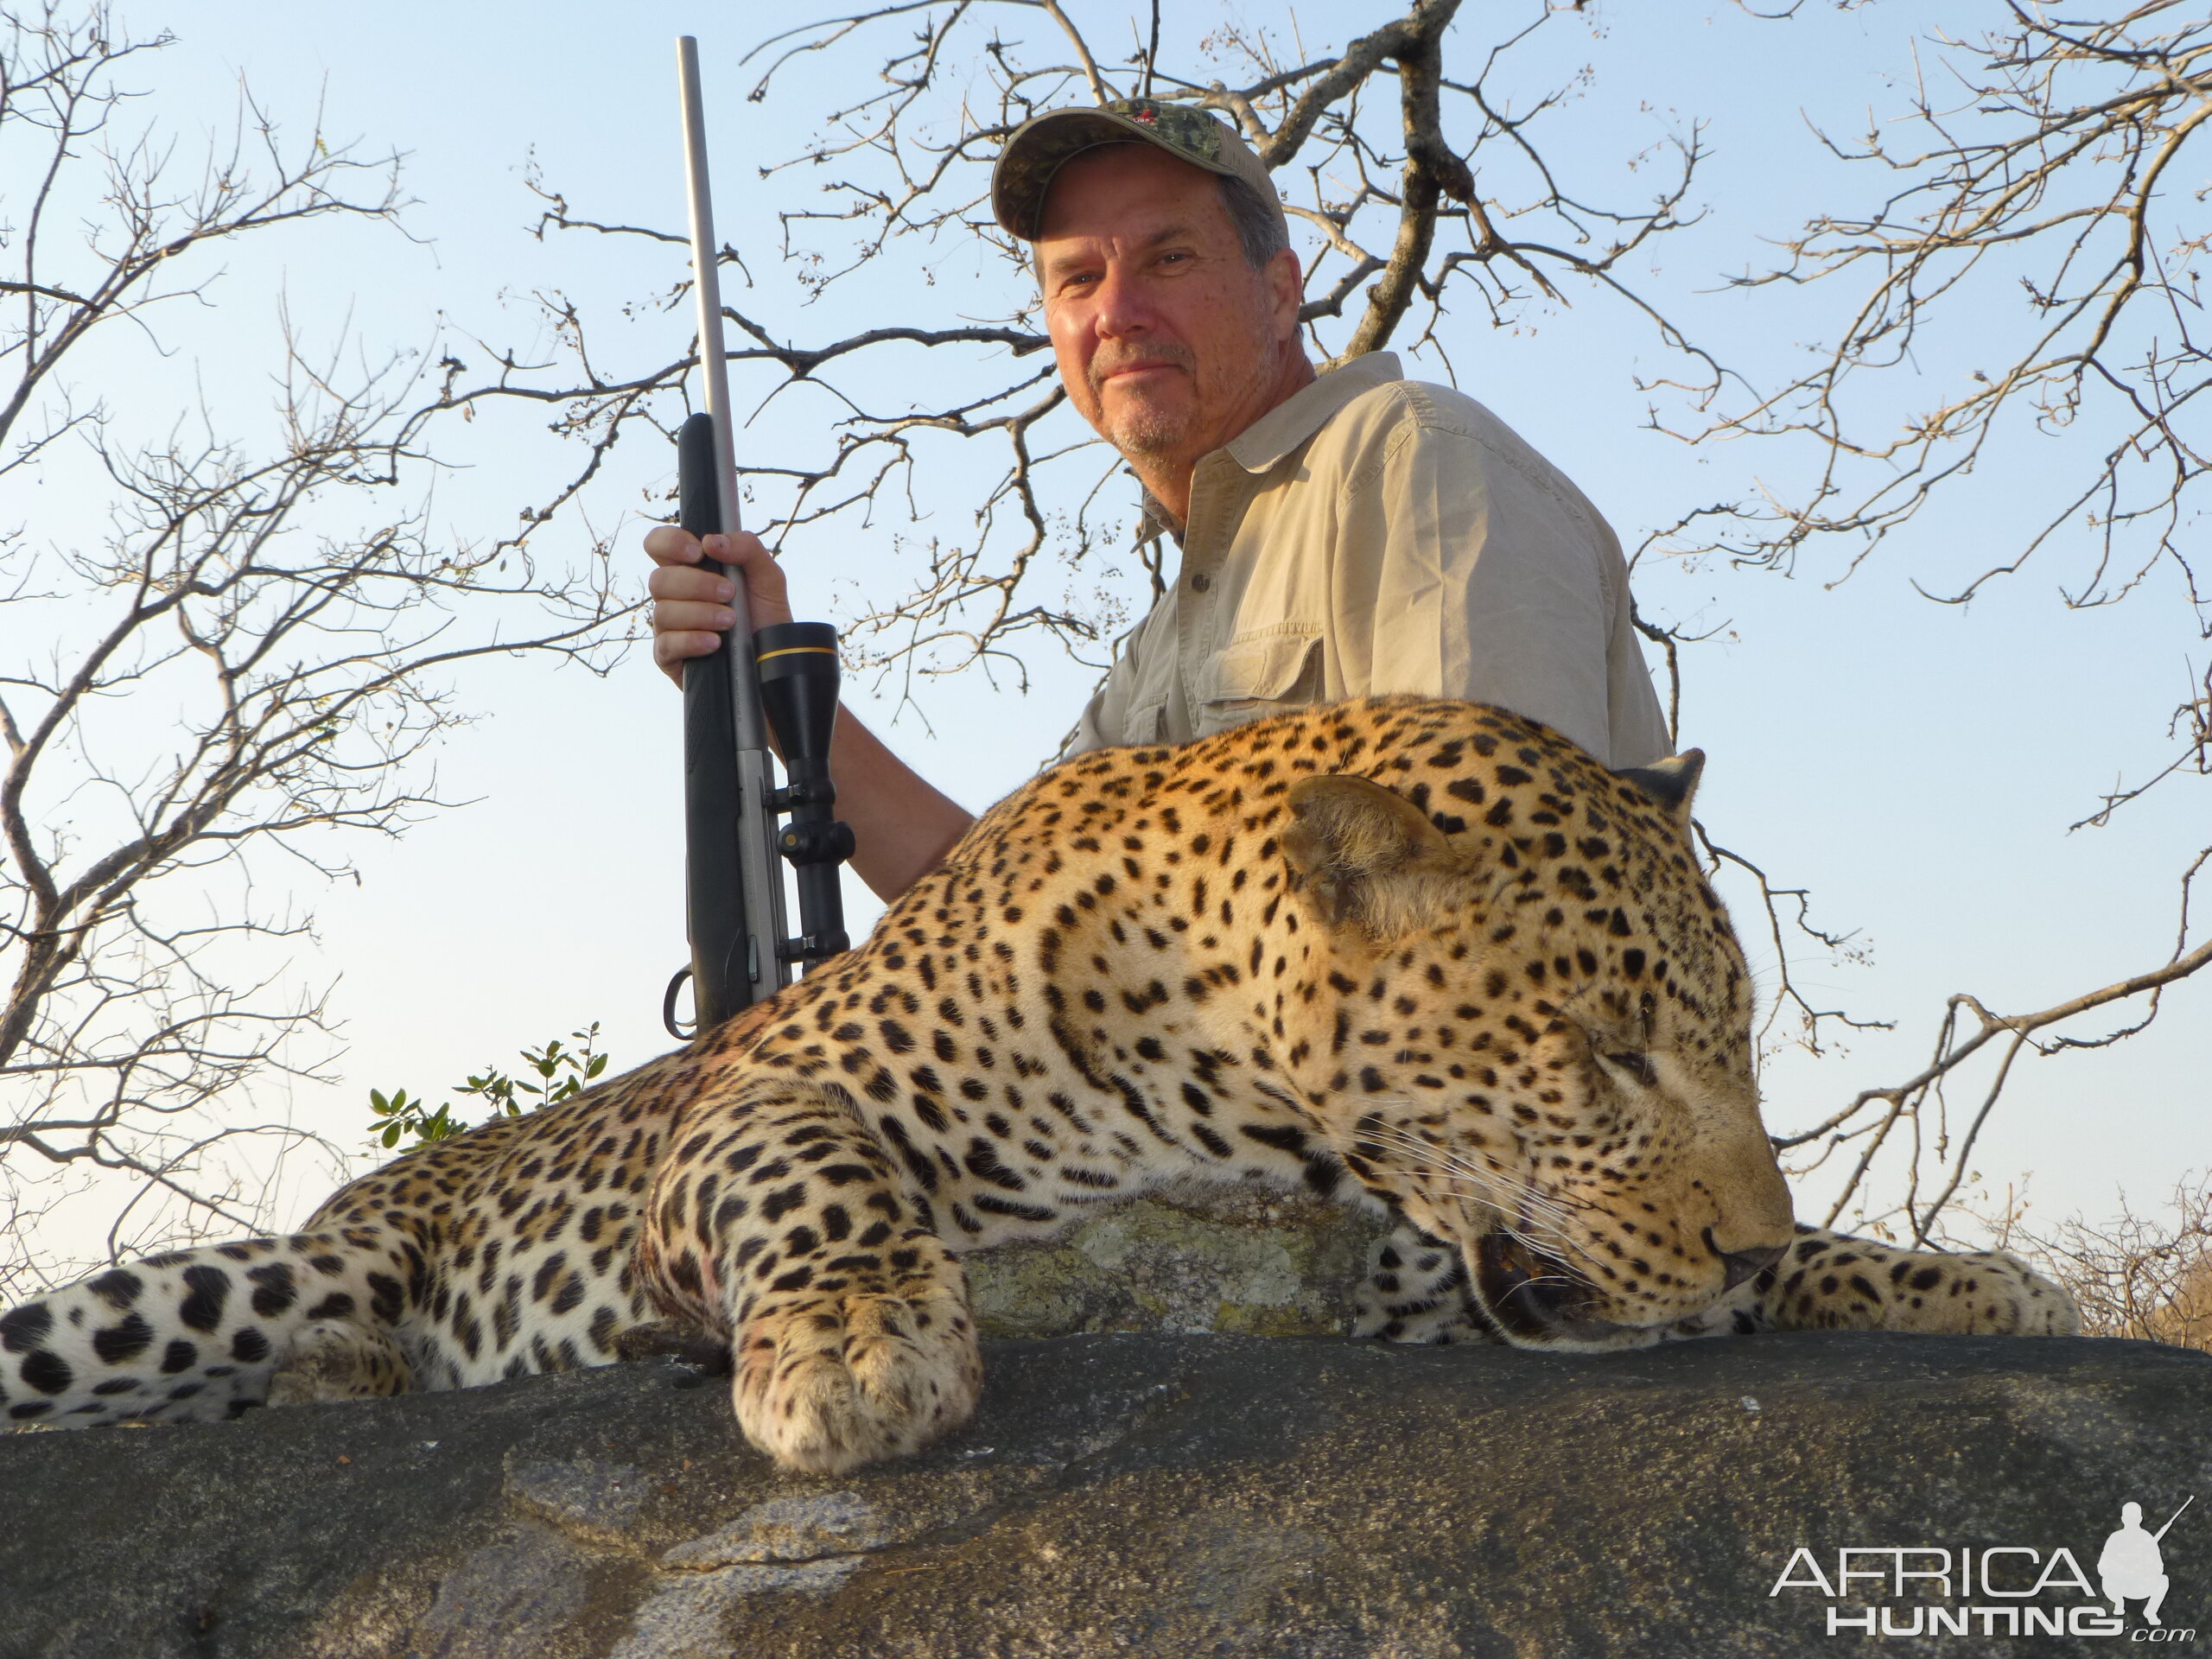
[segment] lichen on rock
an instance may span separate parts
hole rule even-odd
[[[1115,1205],[1046,1243],[996,1247],[964,1258],[980,1332],[987,1337],[1041,1338],[1119,1332],[1292,1337],[1349,1334],[1354,1292],[1368,1273],[1370,1254],[1386,1230],[1382,1223],[1342,1206],[1304,1195],[1216,1189],[1163,1194]]]

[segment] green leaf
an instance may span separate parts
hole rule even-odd
[[[601,1024],[596,1021],[570,1034],[579,1047],[572,1048],[556,1037],[540,1048],[518,1051],[537,1083],[511,1077],[493,1064],[469,1075],[455,1091],[486,1102],[491,1109],[486,1123],[520,1116],[573,1098],[608,1070],[609,1056],[594,1051]],[[434,1113],[404,1089],[385,1093],[372,1089],[371,1100],[378,1121],[368,1125],[372,1141],[391,1149],[410,1133],[418,1147],[465,1134],[473,1127],[454,1116],[451,1101],[441,1104]]]

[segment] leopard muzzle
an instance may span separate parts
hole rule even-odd
[[[1587,1310],[1595,1295],[1589,1283],[1564,1262],[1541,1251],[1522,1235],[1506,1230],[1484,1233],[1477,1243],[1473,1266],[1479,1294],[1487,1312],[1509,1338],[1519,1344],[1539,1345],[1562,1343],[1615,1344],[1634,1343],[1641,1334],[1637,1328],[1592,1316]]]

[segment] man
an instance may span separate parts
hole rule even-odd
[[[1579,491],[1478,403],[1446,388],[1402,379],[1395,357],[1377,353],[1318,375],[1300,334],[1300,273],[1280,202],[1262,162],[1226,125],[1198,111],[1141,99],[1039,115],[1009,138],[993,177],[993,209],[1001,226],[1033,245],[1048,329],[1070,401],[1127,459],[1146,489],[1147,512],[1176,536],[1184,554],[1175,585],[1132,633],[1078,725],[1071,748],[1191,740],[1303,703],[1392,691],[1490,702],[1548,722],[1615,768],[1662,756],[1669,739],[1631,626],[1625,565],[1612,532]],[[861,876],[888,899],[936,865],[970,820],[845,714],[833,757],[841,814],[855,827]],[[698,569],[699,543],[664,525],[649,533],[657,661],[674,678],[731,623],[729,583]],[[756,626],[789,617],[782,572],[754,537],[709,537],[707,553],[741,568]]]

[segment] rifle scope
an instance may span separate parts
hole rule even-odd
[[[789,783],[774,792],[773,805],[791,817],[778,839],[778,849],[796,870],[803,933],[779,944],[779,953],[785,961],[812,962],[842,952],[850,945],[842,918],[839,865],[854,855],[855,841],[851,828],[834,818],[835,791],[829,760],[837,711],[840,675],[836,634],[830,624],[793,622],[763,626],[753,636],[763,712],[780,746]]]

